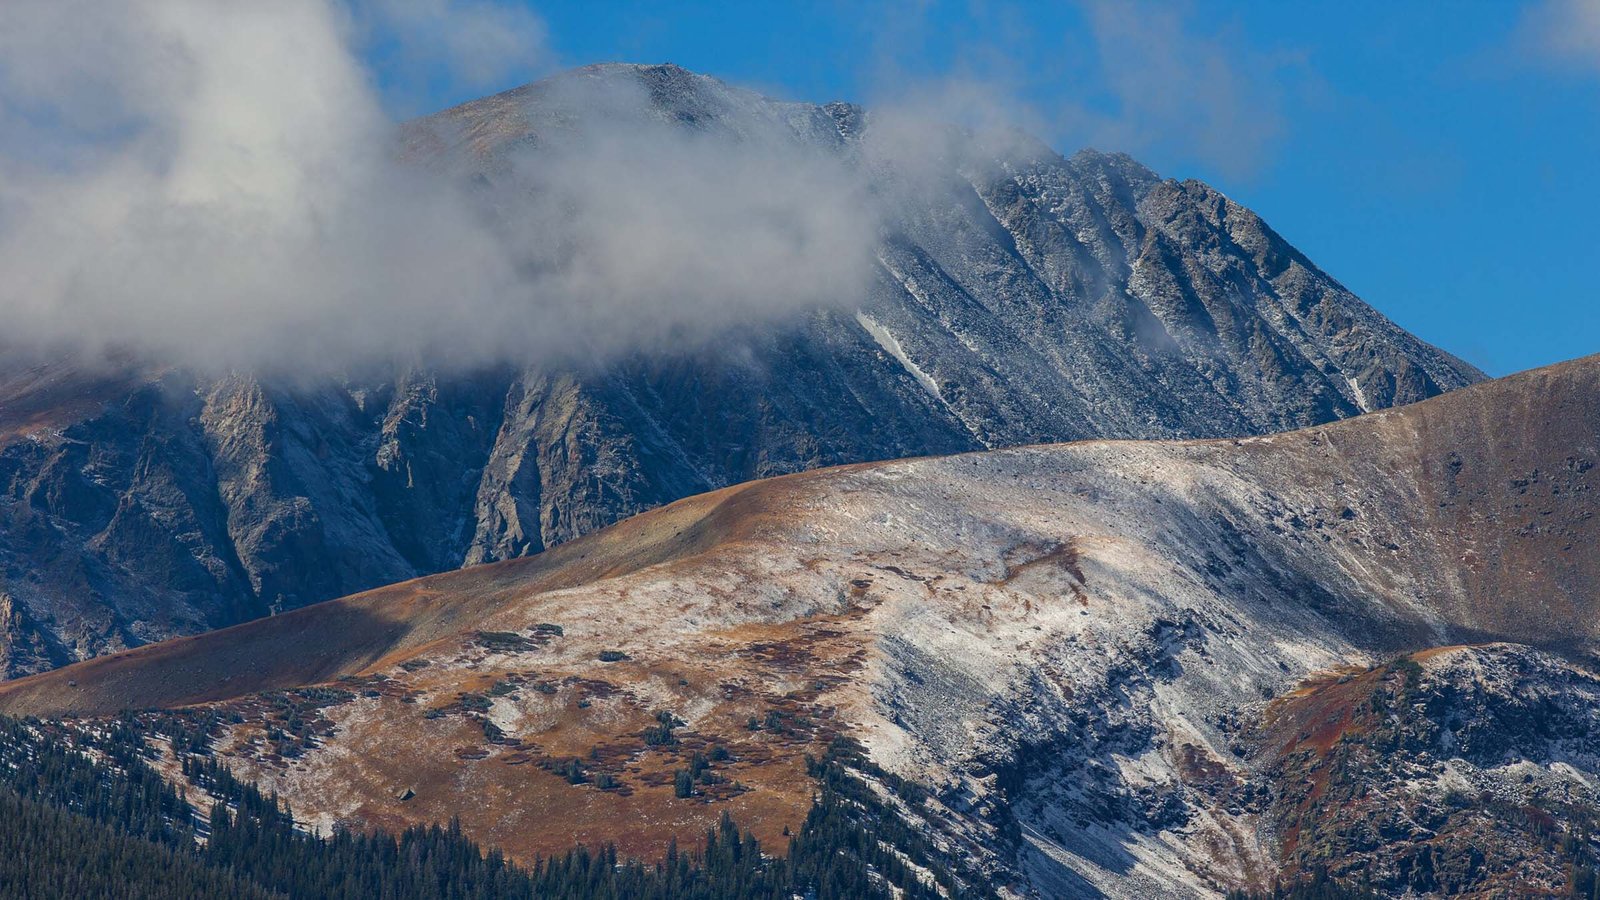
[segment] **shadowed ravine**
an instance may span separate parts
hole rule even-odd
[[[289,798],[314,821],[398,824],[458,813],[471,836],[525,858],[570,844],[549,822],[581,822],[585,834],[632,833],[631,852],[658,853],[668,834],[692,835],[726,803],[776,829],[805,813],[801,757],[841,733],[862,741],[879,764],[930,789],[926,807],[909,811],[1000,880],[1050,895],[1199,896],[1301,864],[1282,830],[1307,803],[1348,802],[1348,773],[1308,800],[1293,793],[1308,764],[1272,724],[1294,720],[1295,688],[1337,671],[1364,672],[1363,693],[1415,690],[1459,698],[1464,672],[1505,667],[1504,692],[1439,702],[1496,708],[1583,673],[1600,637],[1600,528],[1594,513],[1600,457],[1600,357],[1590,357],[1317,428],[1258,438],[1176,442],[1087,442],[850,466],[758,482],[680,501],[531,558],[412,581],[214,633],[145,647],[0,686],[0,711],[41,716],[205,703],[242,713],[216,737],[216,752]],[[267,752],[253,692],[333,682],[365,691],[323,711],[332,728],[289,758]],[[728,776],[749,790],[720,799],[677,803],[662,778],[693,747],[731,747]],[[596,760],[631,790],[626,797],[567,784],[540,765],[570,756]],[[1526,783],[1482,754],[1439,776],[1542,792],[1555,769]],[[662,710],[682,721],[680,744],[656,747],[638,738]],[[1423,653],[1416,684],[1395,657],[1465,643],[1480,657]],[[1366,860],[1373,873],[1398,872],[1419,842]],[[1407,720],[1383,738],[1404,743],[1449,725]],[[1525,862],[1557,873],[1560,861],[1530,843]],[[1517,745],[1536,768],[1549,748]]]
[[[1019,135],[999,143],[953,128],[929,132],[937,160],[911,174],[871,152],[879,118],[861,107],[778,102],[672,66],[592,66],[443,112],[406,126],[407,154],[483,188],[488,203],[513,204],[530,189],[517,179],[518,161],[570,140],[616,90],[641,99],[625,126],[689,133],[692,146],[723,147],[754,133],[850,167],[892,204],[860,288],[826,306],[721,331],[702,344],[570,363],[543,358],[290,379],[191,372],[168,361],[31,365],[8,349],[0,369],[0,676],[16,676],[143,643],[216,628],[426,574],[537,553],[648,509],[735,483],[840,464],[1079,439],[1236,437],[1303,427],[1415,401],[1479,381],[1482,373],[1398,328],[1292,247],[1257,215],[1200,182],[1164,179],[1126,156],[1086,151],[1067,156]]]

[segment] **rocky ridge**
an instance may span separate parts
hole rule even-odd
[[[535,556],[410,582],[206,635],[141,648],[0,686],[0,713],[56,716],[111,715],[127,707],[180,707],[229,765],[279,791],[316,824],[388,825],[460,815],[467,834],[521,858],[612,835],[647,857],[731,809],[769,845],[804,812],[811,790],[802,760],[841,736],[859,741],[882,769],[921,788],[888,799],[952,858],[970,860],[982,878],[1013,896],[1208,897],[1329,866],[1417,896],[1566,889],[1572,853],[1597,858],[1579,811],[1599,777],[1591,744],[1600,580],[1594,473],[1600,454],[1600,356],[1325,426],[1264,437],[1183,442],[1089,442],[850,466],[741,485],[675,503]],[[1475,858],[1448,826],[1499,842]]]
[[[1344,672],[1323,677],[1268,708],[1255,741],[1276,791],[1253,794],[1232,782],[1221,786],[1242,803],[1257,802],[1274,831],[1288,869],[1368,886],[1383,896],[1584,896],[1597,884],[1594,844],[1600,741],[1596,702],[1600,679],[1591,659],[1580,664],[1518,644],[1436,647],[1367,671]]]
[[[1066,158],[1028,139],[994,142],[951,130],[948,151],[914,191],[896,192],[893,168],[869,173],[884,192],[906,197],[886,223],[872,278],[859,297],[775,325],[735,327],[708,347],[620,359],[595,368],[501,368],[467,374],[406,370],[391,377],[272,383],[242,374],[211,378],[156,364],[0,364],[0,592],[6,611],[0,675],[13,676],[157,639],[219,627],[422,574],[535,553],[660,504],[741,481],[843,463],[1074,439],[1244,436],[1306,426],[1429,397],[1480,380],[1481,373],[1399,329],[1311,263],[1251,212],[1199,182],[1164,180],[1125,156],[1085,152]],[[407,152],[470,177],[498,203],[515,203],[519,187],[498,162],[514,151],[534,153],[584,111],[585,92],[625,83],[650,98],[638,114],[730,141],[757,127],[852,160],[877,119],[858,107],[777,102],[668,65],[585,67],[411,124]]]

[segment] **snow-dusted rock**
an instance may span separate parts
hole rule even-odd
[[[1600,638],[1600,517],[1600,356],[1325,426],[1264,437],[1183,442],[1082,442],[841,467],[741,485],[674,503],[532,557],[427,578],[1,685],[0,713],[54,715],[214,702],[248,711],[219,741],[220,751],[321,822],[388,823],[460,816],[469,834],[524,856],[555,851],[580,834],[627,837],[633,852],[657,853],[672,833],[692,835],[724,807],[750,820],[767,842],[803,814],[810,795],[797,761],[841,734],[862,742],[877,765],[928,790],[904,811],[950,852],[1018,896],[1207,897],[1346,853],[1395,885],[1560,885],[1559,847],[1541,837],[1582,822],[1554,800],[1582,805],[1596,780],[1593,653]],[[342,678],[365,691],[325,712],[332,726],[287,763],[264,751],[259,693]],[[731,746],[728,777],[753,789],[709,802],[675,803],[665,777],[696,747]],[[1508,842],[1475,871],[1461,844],[1428,840],[1434,813]],[[575,757],[610,768],[632,793],[624,797],[575,786],[536,765]],[[681,744],[661,750],[640,739],[662,710],[683,722]],[[1394,745],[1381,766],[1361,762],[1348,738],[1381,733]],[[1505,795],[1458,818],[1429,796]],[[1386,852],[1360,843],[1365,829],[1402,828]]]
[[[106,373],[0,365],[0,589],[16,612],[0,655],[0,674],[16,675],[127,646],[228,624],[406,578],[536,552],[676,498],[755,478],[850,462],[1077,439],[1245,436],[1311,425],[1431,396],[1479,380],[1480,373],[1399,329],[1314,266],[1250,212],[1200,183],[1164,180],[1127,157],[1086,151],[1066,158],[1026,138],[999,142],[951,129],[912,191],[890,164],[866,172],[873,189],[894,199],[861,294],[775,325],[740,326],[697,350],[649,352],[588,370],[494,369],[469,375],[414,372],[380,382],[263,383],[245,376],[211,380],[156,365]],[[628,85],[650,101],[627,112],[732,141],[759,131],[856,162],[879,121],[856,106],[780,103],[671,66],[585,68],[422,119],[407,130],[412,152],[481,176],[498,202],[515,202],[519,185],[497,158],[530,152],[592,110],[583,93]]]

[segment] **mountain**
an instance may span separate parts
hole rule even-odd
[[[1021,136],[998,142],[952,128],[909,190],[906,173],[857,159],[880,119],[858,107],[777,102],[668,65],[585,67],[408,125],[406,155],[471,183],[497,204],[516,204],[519,186],[503,163],[511,152],[536,154],[602,105],[589,100],[623,84],[648,100],[627,114],[702,135],[706,146],[772,132],[864,168],[873,189],[898,199],[883,227],[871,280],[857,297],[768,325],[737,324],[708,345],[625,356],[592,366],[494,367],[471,372],[411,370],[387,377],[269,381],[246,375],[204,376],[158,362],[0,362],[0,675],[14,676],[147,642],[224,626],[411,577],[536,553],[663,503],[742,481],[844,463],[1076,439],[1233,437],[1307,426],[1418,400],[1481,380],[1481,373],[1399,329],[1315,266],[1251,212],[1200,182],[1165,180],[1127,157],[1086,151],[1067,158]]]
[[[400,827],[459,816],[465,835],[523,860],[609,840],[645,859],[694,840],[726,810],[771,848],[805,819],[816,787],[807,760],[842,742],[864,746],[871,766],[853,777],[969,880],[1024,896],[1200,897],[1304,876],[1371,884],[1382,895],[1559,895],[1598,858],[1592,830],[1600,765],[1600,558],[1588,550],[1600,542],[1600,357],[1589,357],[1324,426],[1261,437],[1170,442],[1094,441],[845,466],[748,483],[685,499],[535,555],[412,581],[207,634],[160,643],[0,685],[0,714],[109,717],[127,708],[166,708],[133,719],[283,795],[306,823]]]

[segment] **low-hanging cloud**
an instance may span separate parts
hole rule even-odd
[[[1309,70],[1303,53],[1252,44],[1224,18],[1199,15],[1193,4],[1132,0],[1062,0],[1048,17],[1037,16],[1036,3],[989,0],[977,7],[944,74],[932,78],[924,71],[927,58],[938,54],[946,19],[961,5],[885,0],[878,14],[904,24],[885,31],[874,66],[881,103],[926,119],[954,120],[981,128],[1013,125],[1069,150],[1084,146],[1132,153],[1168,164],[1199,166],[1232,177],[1249,178],[1270,163],[1288,127],[1283,109]],[[1060,31],[1039,20],[1065,20]]]
[[[7,343],[93,357],[113,350],[201,367],[297,372],[355,369],[416,359],[443,366],[601,355],[707,336],[732,324],[856,298],[876,227],[865,190],[839,156],[779,134],[708,134],[649,119],[646,97],[616,88],[575,102],[613,104],[615,115],[584,115],[584,125],[499,154],[491,183],[399,155],[400,141],[356,46],[375,33],[397,41],[424,23],[454,30],[427,52],[473,55],[484,79],[506,67],[483,48],[536,47],[538,34],[510,41],[494,37],[523,19],[488,1],[394,0],[349,8],[323,0],[137,0],[121,6],[74,0],[21,0],[0,8],[0,290]]]
[[[812,108],[788,107],[714,84],[686,103],[731,104],[733,115],[669,109],[644,81],[579,70],[470,111],[397,127],[436,81],[483,93],[550,67],[543,23],[521,4],[503,0],[9,0],[0,6],[0,350],[93,360],[113,355],[220,370],[327,375],[417,362],[441,368],[602,360],[640,350],[704,345],[736,325],[788,319],[825,306],[854,307],[867,289],[882,232],[920,206],[949,202],[951,166],[984,165],[966,155],[1049,152],[1013,125],[1069,143],[1135,150],[1180,146],[1186,157],[1236,171],[1257,165],[1277,135],[1276,106],[1252,74],[1269,65],[1169,9],[1080,0],[1086,67],[1062,82],[1056,109],[1031,109],[1010,99],[1006,73],[977,67],[946,78],[907,78],[877,104],[866,138],[841,153],[838,132]],[[1011,58],[998,44],[985,60]]]
[[[504,87],[510,80],[540,69],[550,54],[546,47],[547,33],[543,22],[529,7],[500,0],[355,0],[349,9],[353,38],[367,64],[385,83],[384,97],[398,113],[406,115],[432,111],[423,107],[430,83],[444,82],[472,92]]]
[[[1284,130],[1279,92],[1284,59],[1249,49],[1222,30],[1198,30],[1179,7],[1126,0],[1084,0],[1083,7],[1093,40],[1099,87],[1110,100],[1109,110],[1080,106],[1070,110],[1069,129],[1088,135],[1092,142],[1125,149],[1150,149],[1198,160],[1236,177],[1248,174],[1261,167]]]

